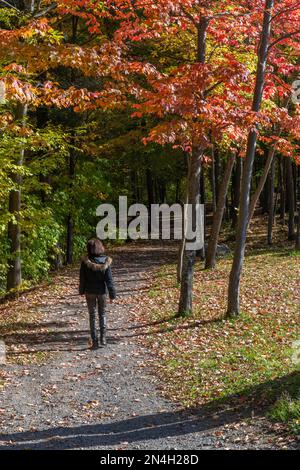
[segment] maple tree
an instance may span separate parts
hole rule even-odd
[[[249,98],[254,87],[254,77],[251,73],[251,67],[247,67],[247,59],[253,58],[260,36],[259,25],[264,9],[264,3],[260,1],[239,3],[226,1],[222,2],[156,2],[154,5],[141,1],[133,5],[129,2],[106,2],[108,15],[112,9],[121,24],[114,36],[120,41],[142,41],[159,38],[163,40],[168,35],[177,35],[179,31],[189,31],[195,48],[194,56],[191,63],[180,65],[168,71],[160,71],[147,79],[151,89],[134,89],[137,98],[142,102],[136,105],[135,118],[150,113],[157,116],[161,122],[153,128],[145,142],[154,141],[163,144],[179,145],[183,150],[189,152],[188,191],[187,202],[195,207],[200,201],[200,170],[205,157],[205,152],[212,142],[221,142],[223,138],[232,140],[233,146],[243,146],[246,131],[257,122],[262,126],[266,126],[267,115],[258,113],[259,109],[251,109]],[[196,253],[182,249],[183,265],[181,276],[181,293],[179,312],[188,312],[192,310],[192,285],[193,269]],[[290,73],[295,67],[280,50],[280,44],[292,41],[297,32],[286,23],[285,28],[286,34],[272,44],[272,63],[277,69],[278,74]],[[230,176],[230,170],[234,162],[230,158],[227,182],[224,186],[222,202],[215,218],[216,223],[209,252],[214,259],[219,230],[224,210],[224,201]],[[262,91],[266,100],[278,93],[282,95],[292,91],[288,86],[285,91],[281,82],[277,83],[268,75],[268,81]],[[277,13],[278,27],[282,29],[284,13],[283,9]],[[297,10],[297,4],[289,3],[288,15],[294,15]],[[116,13],[121,5],[123,15]],[[209,60],[207,62],[207,50],[210,46]],[[222,48],[221,53],[214,53],[217,48]]]
[[[260,112],[264,93],[268,62],[273,63],[282,68],[282,73],[293,70],[293,64],[288,63],[285,51],[281,52],[281,44],[286,41],[289,46],[300,33],[300,7],[299,2],[277,2],[273,0],[265,0],[262,24],[262,29],[258,51],[258,61],[256,75],[255,89],[253,95],[252,111],[256,114]],[[242,182],[242,190],[238,221],[237,233],[234,257],[232,268],[229,281],[228,296],[228,308],[227,313],[230,315],[236,315],[240,313],[240,281],[246,242],[246,235],[249,217],[249,202],[250,190],[255,152],[258,136],[258,122],[249,132],[248,137],[246,154]]]
[[[213,2],[170,2],[158,3],[153,7],[141,2],[136,6],[143,9],[143,17],[141,21],[136,20],[132,31],[121,27],[117,34],[123,39],[129,38],[135,41],[164,34],[178,34],[179,29],[188,30],[195,49],[191,63],[181,65],[149,81],[151,90],[138,90],[138,96],[142,103],[135,106],[138,109],[134,115],[138,117],[146,113],[151,113],[163,119],[150,133],[148,139],[162,144],[171,143],[179,146],[189,154],[188,185],[187,203],[191,204],[195,212],[200,199],[200,175],[202,163],[205,159],[205,150],[209,147],[211,138],[216,142],[226,138],[235,137],[235,144],[243,140],[244,134],[239,122],[247,118],[241,105],[243,101],[246,108],[246,95],[251,86],[250,74],[244,62],[237,60],[232,48],[242,39],[236,34],[245,34],[247,27],[246,19],[249,13],[245,6],[235,4],[236,10],[232,12],[227,2],[219,2],[217,8]],[[196,251],[184,250],[184,243],[182,249],[181,297],[179,307],[179,313],[192,311],[192,280]],[[209,61],[207,61],[207,34],[211,37]],[[221,54],[214,55],[214,49],[221,46],[223,50]],[[230,35],[229,31],[235,29],[235,36]],[[224,15],[228,16],[226,23],[222,19]],[[246,52],[247,48],[239,52]]]
[[[66,89],[50,78],[58,67],[66,67],[80,72],[86,77],[99,77],[109,74],[114,56],[117,62],[118,49],[108,41],[104,44],[94,47],[80,47],[79,45],[65,42],[63,34],[54,27],[59,17],[53,14],[53,4],[48,2],[39,3],[36,8],[35,2],[25,3],[23,10],[15,7],[16,15],[16,25],[12,28],[9,23],[6,29],[0,30],[0,38],[1,50],[0,56],[2,76],[1,81],[5,91],[5,100],[8,105],[7,114],[2,113],[3,130],[10,131],[15,125],[10,118],[13,114],[15,121],[20,122],[23,129],[24,137],[30,131],[27,125],[28,110],[44,106],[61,108],[72,108],[77,112],[82,112],[89,108],[101,108],[106,109],[111,107],[122,98],[120,91],[101,86],[99,90],[89,90],[84,87],[71,86]],[[10,193],[9,211],[11,215],[8,224],[8,234],[11,252],[7,280],[8,289],[19,287],[22,281],[20,252],[21,248],[20,213],[21,207],[21,189],[22,179],[20,175],[24,161],[24,146],[22,142],[11,178],[14,186]],[[17,134],[21,132],[20,125],[14,128]],[[16,112],[10,113],[13,105]]]
[[[233,0],[214,1],[145,1],[109,0],[97,3],[79,0],[62,0],[54,4],[46,0],[35,6],[30,14],[16,13],[16,18],[8,20],[7,26],[0,31],[2,81],[5,85],[8,108],[1,118],[7,132],[13,131],[27,133],[29,129],[26,118],[21,126],[14,127],[11,110],[20,102],[32,112],[43,107],[60,110],[72,109],[80,116],[76,122],[83,124],[85,117],[100,110],[109,113],[116,109],[123,111],[131,109],[132,120],[140,127],[144,144],[150,148],[157,143],[167,148],[169,153],[184,156],[188,164],[187,200],[195,209],[197,203],[203,202],[203,181],[210,165],[214,165],[212,154],[215,148],[226,161],[225,177],[219,190],[218,202],[214,193],[215,211],[206,260],[206,267],[214,267],[216,260],[216,251],[232,173],[235,169],[236,161],[244,160],[247,134],[253,126],[259,131],[260,144],[298,161],[299,121],[297,106],[284,106],[292,90],[292,81],[286,78],[298,74],[298,6],[296,1],[275,2],[275,15],[272,21],[272,35],[262,99],[262,106],[259,112],[250,108],[255,84],[255,62],[265,4],[260,0],[238,2]],[[185,250],[183,242],[179,267],[179,277],[182,281],[179,313],[192,311],[192,281],[196,252]],[[72,195],[77,154],[70,144],[68,192]],[[74,214],[68,214],[68,261],[72,261],[72,235],[74,228]],[[253,199],[253,203],[264,184],[272,161],[270,157]],[[147,168],[149,200],[153,198],[151,169]],[[59,70],[71,70],[71,79],[66,86]],[[12,211],[11,226],[15,230],[18,211]],[[70,142],[78,140],[73,129],[68,136]],[[94,153],[94,146],[90,144],[84,147]],[[146,119],[146,126],[140,125]]]
[[[154,351],[155,363],[167,395],[189,407],[227,401],[244,411],[245,403],[265,405],[291,382],[298,394],[298,376],[290,358],[291,344],[298,336],[298,262],[294,247],[300,251],[300,209],[299,205],[300,159],[300,111],[298,101],[292,95],[299,72],[300,0],[57,0],[0,0],[0,93],[6,92],[0,108],[0,302],[47,277],[51,271],[78,260],[86,248],[86,240],[95,234],[96,209],[103,201],[117,206],[120,193],[127,196],[129,203],[157,204],[190,203],[194,220],[199,202],[205,206],[206,243],[202,251],[188,249],[186,233],[179,251],[176,282],[173,241],[159,245],[132,243],[117,250],[115,274],[122,287],[113,327],[135,320],[128,328],[137,329],[136,339]],[[53,275],[50,287],[43,286],[1,307],[0,328],[17,363],[40,360],[41,337],[52,350],[56,333],[62,346],[71,339],[61,335],[61,326],[74,337],[75,329],[84,330],[85,317],[74,321],[74,312],[80,304],[76,295],[77,267]],[[240,315],[240,285],[244,262],[247,231],[250,225],[249,256],[243,279],[242,315],[234,321],[224,321],[227,298],[227,316]],[[67,379],[76,380],[68,346],[63,364]],[[81,378],[90,377],[90,355],[80,350],[83,360]],[[52,391],[60,386],[60,382],[42,390],[55,406],[59,403]],[[218,252],[226,256],[235,244],[234,259],[221,259],[215,272]],[[97,413],[99,402],[91,399],[83,408]],[[206,270],[194,269],[199,253],[204,258]],[[299,428],[297,419],[298,395],[295,400],[294,430]],[[285,396],[278,405],[278,414],[290,399]],[[128,395],[136,393],[136,384],[128,384]],[[92,418],[92,413],[79,413],[76,419]],[[243,423],[246,442],[250,444],[247,423]],[[105,385],[118,385],[112,374]],[[26,413],[28,396],[19,401]],[[51,324],[51,340],[48,345],[47,323]],[[136,351],[128,364],[135,369]],[[13,433],[13,440],[23,439],[22,433]],[[36,346],[31,330],[33,324],[37,337]],[[111,366],[119,370],[120,357]],[[218,244],[221,236],[228,246]],[[33,382],[40,388],[44,380]],[[120,238],[107,247],[123,242]],[[11,412],[4,414],[11,421]]]

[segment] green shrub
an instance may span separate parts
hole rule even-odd
[[[300,392],[298,397],[292,398],[288,393],[284,393],[281,397],[275,404],[271,410],[269,414],[272,419],[283,423],[287,424],[290,430],[296,434],[300,434]]]

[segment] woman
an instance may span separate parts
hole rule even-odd
[[[100,344],[106,347],[106,294],[108,289],[108,291],[111,304],[116,297],[116,292],[112,277],[111,268],[112,259],[105,255],[105,249],[101,241],[97,238],[93,238],[87,242],[87,254],[82,260],[80,271],[80,281],[79,292],[81,296],[85,294],[89,313],[91,337],[92,339],[92,349],[98,349],[99,345],[96,316],[98,306],[98,310],[100,329]]]

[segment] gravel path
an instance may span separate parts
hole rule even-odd
[[[229,411],[217,415],[208,415],[199,410],[195,413],[182,412],[176,405],[165,400],[159,392],[159,379],[152,376],[147,367],[148,352],[136,341],[136,336],[143,332],[143,325],[133,321],[130,311],[139,299],[132,294],[147,286],[149,273],[156,266],[173,258],[176,253],[157,245],[144,249],[134,246],[114,252],[113,271],[120,299],[117,304],[109,307],[108,347],[91,352],[88,348],[88,321],[84,299],[80,297],[59,296],[50,308],[46,302],[36,306],[41,320],[27,334],[6,336],[5,340],[8,346],[17,342],[32,351],[50,351],[54,353],[41,364],[21,365],[8,364],[5,368],[11,382],[0,393],[0,450],[7,449],[190,449],[228,448],[233,449],[276,448],[274,436],[268,434],[259,420],[251,420]],[[76,292],[78,270],[70,270],[60,279],[71,291]]]

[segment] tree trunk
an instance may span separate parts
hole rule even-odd
[[[196,259],[196,249],[192,250],[187,250],[185,244],[185,235],[182,245],[182,250],[181,254],[182,258],[182,262],[181,285],[178,315],[186,315],[192,313],[193,279],[194,275],[194,266]],[[198,148],[194,148],[190,157],[188,175],[188,204],[190,204],[192,208],[192,213],[191,215],[193,223],[193,228],[195,228],[195,224],[197,220],[196,214],[197,206],[200,202],[200,175],[203,151]],[[190,244],[196,241],[194,240],[189,240]]]
[[[243,172],[241,198],[239,209],[238,222],[236,241],[233,263],[230,275],[228,291],[228,303],[227,314],[231,316],[240,314],[240,282],[244,259],[248,221],[249,219],[249,208],[251,184],[254,160],[258,135],[258,130],[255,128],[250,130],[248,137],[245,162]],[[259,113],[261,106],[264,87],[269,45],[271,32],[271,22],[274,5],[274,0],[266,0],[263,21],[263,25],[259,47],[255,89],[253,99],[252,111]]]
[[[176,188],[175,197],[175,201],[176,203],[180,203],[180,180],[179,178],[176,182]]]
[[[7,286],[7,290],[16,289],[21,285],[22,281],[21,256],[21,234],[20,221],[21,199],[21,187],[22,179],[19,173],[15,172],[11,177],[15,187],[9,194],[9,211],[13,219],[8,224],[8,239],[10,247],[10,251],[8,259]],[[23,126],[27,115],[28,108],[26,104],[18,103],[16,107],[15,118],[20,121]],[[35,6],[35,0],[25,0],[23,5],[19,9],[28,13],[33,13]],[[24,148],[21,148],[15,165],[22,167],[24,160]]]
[[[146,172],[147,189],[148,197],[148,207],[151,208],[151,205],[154,204],[154,184],[152,175],[151,170],[147,169]]]
[[[280,219],[282,224],[284,225],[285,223],[286,200],[285,187],[285,158],[284,161],[282,156],[280,159],[279,170],[279,174],[280,194]]]
[[[181,275],[178,268],[178,274],[181,278],[181,285],[178,312],[179,315],[190,314],[192,313],[192,298],[193,284],[194,266],[196,258],[196,250],[186,250],[185,240],[185,236],[184,236],[179,257],[179,265],[181,260]],[[196,220],[196,214],[197,206],[200,202],[200,181],[202,161],[203,154],[203,150],[198,147],[194,146],[189,161],[188,167],[187,198],[193,209],[193,220]],[[207,30],[209,23],[209,19],[204,16],[201,16],[197,30],[197,61],[202,64],[205,64],[206,58],[206,40]]]
[[[297,190],[297,197],[296,202],[298,201],[297,221],[297,229],[296,236],[295,247],[296,251],[300,251],[300,208],[299,193],[300,193],[299,189],[300,177],[299,179],[300,174],[299,167],[295,169],[298,170],[298,175],[296,171]]]
[[[186,197],[184,209],[184,217],[182,231],[183,229],[183,236],[181,242],[178,256],[177,269],[177,282],[180,283],[182,278],[182,274],[183,264],[186,236],[185,231],[185,222],[187,215],[186,210],[189,198],[188,189],[187,187],[186,196]]]
[[[159,180],[159,200],[161,204],[164,204],[166,201],[166,186],[165,181],[161,180]]]
[[[295,247],[296,251],[300,251],[300,204],[298,205],[298,209],[297,218],[298,216],[297,225],[297,231],[296,236]]]
[[[70,207],[70,211],[68,215],[67,222],[67,230],[66,262],[68,264],[73,264],[73,252],[74,230],[74,223],[72,211]],[[70,196],[72,205],[72,194],[75,175],[75,156],[72,149],[69,158],[69,168],[70,190],[71,194]]]
[[[70,192],[70,202],[71,202],[67,219],[67,226],[66,249],[66,264],[73,264],[73,255],[74,233],[73,205],[73,195],[75,175],[76,159],[75,150],[71,148],[69,158],[69,170]],[[78,24],[78,18],[72,15],[71,19],[72,25],[72,43],[76,44],[77,40]],[[72,83],[75,79],[75,70],[71,69],[71,77]],[[72,131],[72,136],[74,140],[75,137],[75,131]]]
[[[214,153],[214,160],[215,176],[215,180],[216,196],[218,196],[219,189],[220,173],[220,160],[219,149],[217,148],[215,148]]]
[[[233,184],[234,190],[233,204],[232,225],[234,227],[236,227],[237,223],[238,215],[238,209],[240,201],[241,186],[241,182],[243,165],[243,159],[238,155],[236,158],[236,165]]]
[[[216,187],[215,168],[215,153],[213,148],[212,156],[211,173],[211,185],[212,197],[213,209],[213,213],[215,213],[217,209],[217,202]]]
[[[21,258],[21,234],[20,221],[21,199],[21,188],[22,178],[18,172],[11,175],[15,188],[9,192],[9,211],[12,217],[8,224],[8,238],[10,246],[10,252],[8,260],[7,285],[7,290],[16,289],[21,285],[22,281]],[[27,115],[27,106],[20,103],[17,103],[15,116],[17,120],[21,121],[21,125],[24,125],[24,122]],[[24,148],[21,148],[16,163],[17,166],[22,167],[24,160]]]
[[[270,246],[273,244],[273,234],[274,212],[274,194],[275,172],[275,159],[273,158],[270,171],[269,180],[269,190],[268,207],[269,205],[268,212],[268,234],[267,239]]]
[[[206,257],[205,268],[208,269],[214,268],[216,264],[216,260],[217,246],[226,203],[226,197],[234,164],[236,156],[233,153],[228,160],[227,163],[223,179],[220,188],[218,196],[217,208],[213,218],[213,223],[210,237],[207,250]]]
[[[267,160],[262,174],[259,181],[255,192],[251,199],[249,211],[249,224],[253,217],[258,200],[264,187],[272,164],[274,160],[275,152],[275,147],[273,147],[273,148],[269,150]]]
[[[288,222],[288,240],[295,240],[295,199],[294,182],[293,173],[292,162],[291,158],[287,158],[286,165],[287,169],[286,180],[286,189],[289,215]]]

